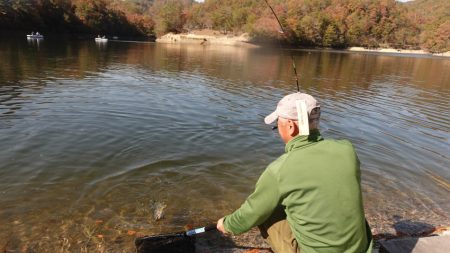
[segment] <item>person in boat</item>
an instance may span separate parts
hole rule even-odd
[[[319,132],[320,105],[314,97],[304,93],[293,93],[282,98],[277,105],[276,110],[265,118],[265,124],[277,123],[276,127],[281,138],[286,145],[284,153],[267,167],[258,180],[254,191],[236,211],[218,220],[217,229],[223,233],[230,233],[235,235],[248,231],[254,226],[258,226],[262,235],[275,253],[311,253],[334,252],[338,253],[349,252],[371,252],[373,243],[370,229],[365,219],[360,182],[360,163],[354,148],[348,140],[340,140],[324,139]]]

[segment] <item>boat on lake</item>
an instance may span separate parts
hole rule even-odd
[[[27,35],[27,39],[42,39],[45,37],[37,32],[37,33],[32,32],[32,33]]]
[[[108,40],[105,36],[101,37],[99,36],[95,38],[95,41],[98,42],[107,42]]]

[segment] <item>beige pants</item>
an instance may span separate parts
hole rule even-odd
[[[296,240],[292,232],[291,228],[286,219],[286,216],[283,209],[281,207],[276,209],[272,215],[262,224],[258,226],[260,230],[262,236],[270,246],[273,252],[278,253],[301,253]]]

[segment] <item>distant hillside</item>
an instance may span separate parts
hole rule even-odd
[[[264,0],[206,0],[201,3],[191,0],[0,0],[0,30],[11,30],[68,33],[82,33],[114,35],[156,35],[161,36],[167,33],[181,33],[193,30],[208,29],[218,31],[224,35],[239,35],[247,32],[255,43],[263,43],[281,41],[297,47],[314,47],[343,48],[354,46],[373,48],[423,49],[435,53],[450,51],[450,0],[417,0],[405,3],[394,0],[268,0],[286,30],[284,36],[279,33],[280,28],[274,16]]]
[[[408,7],[409,11],[415,15],[414,17],[421,30],[420,38],[422,47],[432,52],[441,52],[450,51],[450,0],[416,0],[404,4]]]
[[[27,32],[36,31],[43,33],[63,33],[67,34],[82,33],[98,34],[119,35],[149,35],[153,34],[153,21],[150,15],[149,11],[152,1],[144,0],[109,0],[25,0],[0,0],[0,30],[27,31]]]
[[[419,13],[424,14],[431,18],[448,16],[450,13],[450,1],[446,0],[416,0],[414,1],[410,1],[405,3],[405,5]]]

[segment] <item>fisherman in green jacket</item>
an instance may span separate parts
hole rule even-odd
[[[286,143],[285,153],[269,165],[259,178],[254,191],[247,199],[240,208],[231,214],[220,219],[217,223],[217,229],[224,233],[240,234],[249,230],[254,226],[258,226],[262,235],[270,245],[272,250],[277,253],[345,253],[372,252],[372,242],[371,230],[365,220],[360,183],[360,163],[351,142],[344,140],[324,140],[318,130],[318,126],[320,114],[320,105],[312,96],[302,93],[295,93],[286,96],[280,100],[275,111],[265,118],[265,123],[270,124],[277,120],[277,126],[281,139]]]

